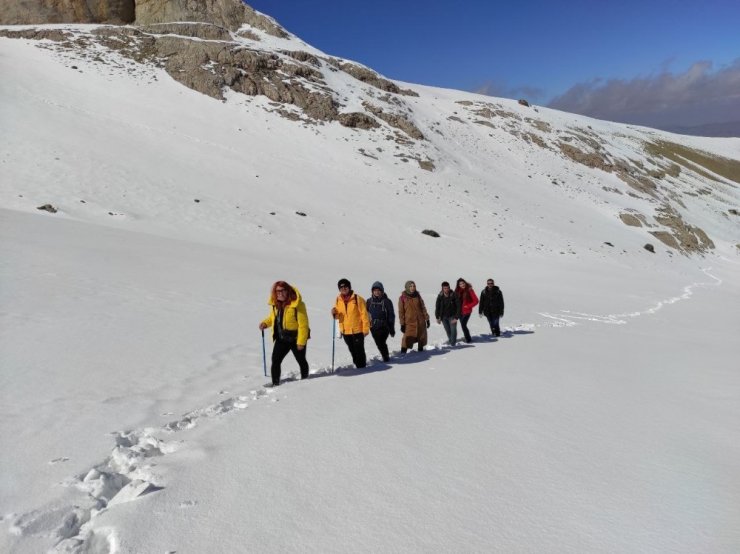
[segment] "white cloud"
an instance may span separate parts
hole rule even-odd
[[[676,74],[664,71],[659,74],[627,80],[621,79],[595,79],[589,82],[576,84],[563,94],[550,102],[550,107],[566,111],[610,120],[655,126],[697,125],[707,123],[732,121],[740,118],[740,57],[732,63],[715,71],[712,70],[712,62],[704,61],[696,62],[684,72]]]

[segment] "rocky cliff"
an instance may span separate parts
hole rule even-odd
[[[270,19],[260,14],[239,0],[0,0],[0,25],[67,23],[139,24],[144,25],[171,22],[192,22],[211,23],[235,32],[245,23],[272,35],[282,37],[288,35],[284,30]]]

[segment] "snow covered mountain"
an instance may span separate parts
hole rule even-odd
[[[733,552],[740,548],[736,462],[740,462],[737,359],[740,235],[740,139],[689,137],[581,117],[519,102],[392,81],[357,63],[318,51],[264,15],[232,0],[135,2],[134,18],[127,2],[83,2],[89,10],[69,24],[64,1],[8,3],[0,33],[0,344],[2,388],[0,435],[6,447],[0,460],[0,551],[107,552],[629,551]],[[328,314],[339,277],[348,277],[361,295],[379,278],[394,301],[406,279],[414,279],[430,305],[441,282],[463,276],[478,288],[494,276],[508,300],[504,339],[493,341],[478,321],[473,346],[450,351],[433,325],[429,351],[372,363],[368,372],[353,371],[341,341],[336,342],[338,373],[330,372],[333,332]],[[259,322],[270,283],[283,278],[301,288],[311,319],[311,381],[265,390]],[[37,3],[50,24],[17,25]],[[131,25],[100,24],[102,12]]]

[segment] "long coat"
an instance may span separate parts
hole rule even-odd
[[[402,348],[410,348],[414,342],[418,342],[423,348],[427,343],[427,329],[426,324],[429,319],[429,315],[427,311],[422,297],[417,293],[410,295],[404,291],[399,298],[398,309],[398,316],[400,325],[405,326],[404,334],[401,344]]]

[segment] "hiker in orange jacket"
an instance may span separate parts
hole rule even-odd
[[[366,305],[366,301],[352,290],[350,281],[345,278],[338,280],[339,295],[337,296],[335,304],[331,311],[332,316],[338,321],[340,331],[347,345],[352,356],[353,362],[357,368],[365,368],[367,363],[364,342],[365,336],[369,334],[370,328]]]

